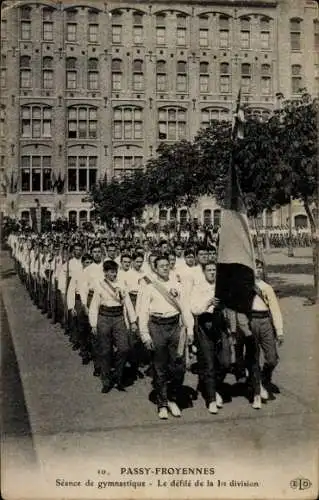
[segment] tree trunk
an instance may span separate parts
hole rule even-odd
[[[319,240],[317,231],[316,222],[310,209],[308,201],[304,199],[304,207],[308,217],[310,223],[312,239],[313,263],[313,267],[314,289],[314,300],[317,304],[319,301]]]

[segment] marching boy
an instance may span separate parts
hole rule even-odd
[[[278,392],[278,389],[272,383],[272,374],[278,362],[277,344],[281,345],[284,340],[282,315],[276,295],[271,285],[262,280],[263,274],[263,262],[257,259],[256,264],[255,287],[256,295],[253,301],[250,319],[250,328],[254,338],[256,348],[251,356],[246,352],[248,356],[254,391],[254,395],[253,408],[257,409],[261,408],[261,399],[268,399],[269,393]],[[262,370],[260,366],[260,347],[263,353],[264,362]]]
[[[89,321],[92,328],[92,334],[96,336],[97,343],[98,347],[97,352],[99,364],[101,371],[102,389],[102,393],[108,393],[114,384],[119,391],[125,391],[123,384],[123,372],[129,353],[129,333],[130,329],[134,334],[137,330],[136,315],[129,294],[126,290],[121,282],[117,279],[118,269],[117,263],[111,260],[106,260],[103,265],[104,279],[97,279],[94,284],[93,291],[93,297],[89,309]],[[114,374],[112,375],[112,366],[114,366]],[[113,344],[116,348],[116,353],[114,353]],[[114,363],[111,362],[114,355]]]

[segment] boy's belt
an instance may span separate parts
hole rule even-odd
[[[123,313],[123,306],[118,306],[110,307],[103,305],[99,307],[99,314],[103,316],[121,316]]]
[[[179,320],[180,315],[179,314],[172,316],[168,317],[164,317],[153,315],[150,316],[150,321],[151,321],[156,324],[163,325],[171,325],[176,324],[180,321]]]
[[[268,318],[270,315],[268,310],[262,311],[253,311],[255,310],[251,311],[251,317],[254,318]]]

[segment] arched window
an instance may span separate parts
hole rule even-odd
[[[224,121],[222,120],[228,121],[230,118],[230,113],[228,109],[226,108],[206,108],[202,110],[201,117],[201,125],[202,127],[206,127],[210,126],[210,125],[213,120]]]
[[[292,94],[297,94],[299,93],[301,88],[302,88],[302,67],[299,65],[292,65],[291,70],[291,80]]]
[[[262,50],[266,50],[270,49],[270,38],[271,32],[270,23],[270,19],[266,17],[261,17],[260,20],[260,34],[261,48]]]
[[[124,154],[118,154],[116,151],[114,157],[113,155],[113,160],[114,178],[121,180],[122,179],[133,174],[138,171],[143,172],[143,155],[137,152],[128,152]]]
[[[112,43],[115,44],[121,44],[122,42],[122,23],[123,23],[121,10],[114,10],[112,13]]]
[[[167,221],[168,211],[165,209],[160,209],[159,212],[159,221],[161,224],[165,224]]]
[[[66,27],[66,41],[69,42],[73,42],[73,43],[77,41],[77,10],[72,8],[67,10],[66,11],[66,22],[67,20]]]
[[[20,34],[21,40],[31,40],[31,7],[30,7],[26,5],[20,8]]]
[[[176,141],[182,139],[186,137],[186,111],[181,108],[160,108],[159,111],[158,123],[159,127],[159,140],[165,140]]]
[[[24,192],[45,192],[50,191],[51,187],[51,177],[52,173],[51,162],[51,156],[25,155],[21,157],[21,190]]]
[[[230,77],[230,67],[229,63],[225,62],[221,62],[223,63],[220,63],[220,92],[223,93],[227,93],[231,92]]]
[[[203,213],[203,221],[204,225],[211,225],[212,221],[212,213],[211,209],[205,209]]]
[[[88,214],[87,210],[81,210],[79,213],[79,226],[80,228],[84,226],[82,225],[85,224],[88,220]]]
[[[142,91],[144,88],[144,78],[143,61],[138,59],[133,61],[133,90],[138,91]]]
[[[219,227],[221,223],[221,210],[219,209],[215,209],[214,212],[214,217],[213,222],[214,228]]]
[[[296,229],[300,228],[307,228],[308,226],[308,219],[306,215],[301,214],[294,216],[294,225]]]
[[[98,167],[97,162],[97,156],[68,156],[68,180],[67,184],[68,188],[68,192],[89,192],[93,187],[96,184]]]
[[[187,223],[188,218],[188,214],[186,209],[181,209],[179,213],[179,216],[180,224],[183,225],[186,223]]]
[[[176,40],[177,46],[186,46],[186,32],[187,34],[186,28],[186,24],[187,18],[185,14],[177,14],[177,23]]]
[[[208,34],[209,32],[208,27],[208,23],[209,19],[207,15],[201,15],[199,18],[199,43],[200,47],[208,47]]]
[[[133,12],[133,43],[137,45],[139,45],[143,43],[143,13],[139,12]]]
[[[30,105],[28,106],[23,106],[21,109],[21,136],[24,138],[42,138],[51,137],[52,112],[52,108],[47,106],[35,105]]]
[[[271,94],[272,87],[271,70],[271,66],[268,64],[262,64],[261,67],[261,94],[263,95],[267,95]]]
[[[73,57],[71,57],[66,59],[66,85],[67,89],[76,89],[77,87],[77,59]]]
[[[43,57],[42,62],[42,85],[43,89],[52,89],[53,87],[53,58],[51,57]]]
[[[300,51],[301,49],[301,20],[296,18],[290,20],[290,34],[291,50],[294,51]]]
[[[31,88],[32,84],[31,62],[31,57],[29,56],[21,56],[20,59],[20,87],[23,88]]]
[[[30,212],[27,210],[25,210],[21,212],[21,221],[23,221],[25,223],[29,224],[30,220]]]
[[[142,109],[137,107],[128,107],[118,107],[114,109],[113,130],[113,135],[114,139],[142,139],[143,135]]]
[[[42,36],[44,41],[53,41],[53,9],[52,9],[48,7],[44,7],[42,11]]]
[[[99,63],[97,58],[89,58],[88,63],[88,89],[91,90],[97,90],[99,87]]]
[[[99,19],[99,12],[93,9],[89,9],[88,12],[88,42],[91,43],[97,43],[98,41],[98,33],[99,27],[98,23]]]
[[[71,210],[68,215],[69,223],[70,224],[74,226],[78,225],[77,224],[77,211],[73,210]]]
[[[112,90],[114,91],[118,91],[122,89],[122,78],[123,74],[122,69],[122,60],[120,59],[113,59],[112,62]]]
[[[240,20],[240,40],[241,48],[244,49],[249,49],[250,47],[250,38],[251,34],[250,33],[251,29],[250,18],[248,17],[242,17]]]
[[[229,17],[228,17],[224,15],[220,15],[219,20],[219,47],[222,48],[228,48],[229,46],[229,21]]]
[[[251,65],[248,63],[243,63],[241,66],[241,82],[242,92],[248,95],[251,91]]]
[[[207,62],[200,62],[200,93],[205,93],[209,92],[209,63]]]
[[[268,121],[271,115],[271,111],[269,109],[257,108],[246,108],[245,111],[245,115],[246,117],[250,117],[257,121],[264,122]]]
[[[165,45],[166,43],[166,18],[165,14],[161,13],[156,15],[156,44],[159,45]]]
[[[178,61],[177,64],[177,74],[176,91],[179,92],[187,92],[187,63],[183,61]]]
[[[86,106],[80,106],[78,107],[70,107],[68,110],[68,138],[87,139],[85,138],[93,139],[97,139],[97,109],[92,107]]]
[[[166,62],[161,60],[156,62],[156,88],[157,92],[163,92],[167,91],[167,71]]]

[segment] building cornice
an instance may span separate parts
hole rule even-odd
[[[273,8],[278,6],[279,0],[174,0],[174,2],[170,2],[170,0],[157,0],[153,1],[149,0],[140,0],[137,2],[131,1],[126,1],[124,5],[129,4],[150,5],[154,6],[166,4],[169,8],[178,5],[190,5],[199,7],[212,6],[239,7],[250,7],[269,8]],[[120,0],[118,1],[114,0],[109,4],[113,10],[116,7],[120,8],[124,3]]]

